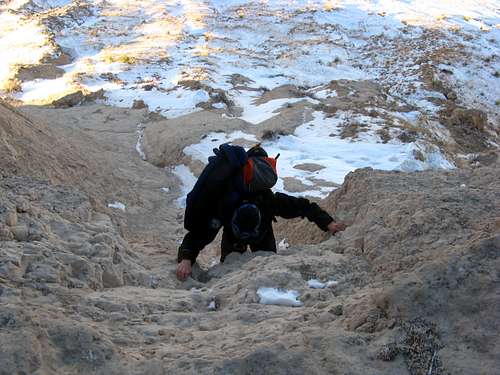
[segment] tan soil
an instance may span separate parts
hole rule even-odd
[[[17,110],[0,105],[0,149],[2,177],[0,188],[0,374],[349,374],[495,374],[500,366],[498,269],[500,241],[500,172],[497,154],[487,154],[488,167],[414,173],[381,172],[365,169],[350,173],[341,187],[320,204],[350,226],[344,233],[330,239],[306,221],[278,223],[277,238],[301,244],[275,254],[231,254],[226,261],[207,270],[196,269],[194,278],[182,284],[174,278],[176,243],[182,236],[182,212],[174,204],[179,194],[178,181],[165,170],[142,160],[135,150],[137,125],[145,124],[150,135],[147,155],[161,165],[183,162],[182,148],[203,136],[203,129],[182,127],[182,121],[204,120],[211,131],[221,124],[205,113],[182,119],[151,122],[148,111],[119,109],[94,104],[64,109],[33,107]],[[295,308],[259,304],[256,289],[263,286],[296,289],[304,306]],[[323,289],[308,289],[307,279],[338,280],[338,285]],[[126,203],[126,212],[105,207],[114,200]],[[152,141],[153,133],[161,135],[164,144]],[[233,119],[224,124],[237,129]],[[160,192],[160,187],[170,187],[170,193]],[[215,311],[207,306],[215,301]]]

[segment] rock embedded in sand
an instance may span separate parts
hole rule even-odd
[[[315,172],[321,170],[325,168],[325,166],[319,164],[311,163],[303,163],[295,165],[294,164],[293,168],[310,172]]]
[[[54,79],[64,76],[65,70],[56,66],[52,64],[41,64],[39,65],[29,65],[23,66],[19,68],[16,77],[22,81],[31,81],[37,79]]]
[[[31,207],[29,203],[26,199],[22,198],[18,198],[16,201],[16,211],[19,213],[25,213],[29,211]]]
[[[13,227],[17,225],[18,219],[17,212],[14,210],[10,210],[6,215],[5,220],[5,224],[8,226]]]
[[[60,98],[55,100],[51,103],[54,107],[59,108],[66,108],[75,106],[80,104],[84,101],[85,97],[83,91],[79,90],[78,91],[66,95]]]
[[[283,177],[282,179],[284,183],[284,187],[286,191],[291,192],[303,192],[307,191],[311,189],[311,187],[304,184],[300,180],[293,177]]]
[[[132,105],[132,109],[141,109],[148,108],[148,107],[143,100],[139,99],[140,100],[134,100]]]
[[[11,228],[11,230],[15,239],[18,241],[23,241],[21,242],[28,241],[29,231],[27,226],[23,225],[19,225]]]
[[[104,97],[104,92],[101,88],[100,90],[93,92],[79,90],[52,101],[51,104],[56,108],[67,108],[76,106],[81,104],[85,102],[91,102]]]

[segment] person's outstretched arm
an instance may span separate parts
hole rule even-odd
[[[336,223],[332,217],[325,211],[319,207],[316,203],[312,202],[305,198],[298,198],[282,193],[274,193],[274,215],[289,219],[300,217],[305,218],[314,223],[323,231],[329,231],[334,234],[345,229],[347,227],[342,223]]]
[[[192,269],[192,264],[194,264],[201,250],[207,245],[212,242],[218,233],[218,229],[216,230],[211,230],[204,233],[200,233],[188,232],[185,236],[179,248],[177,257],[178,263],[176,271],[177,278],[182,281],[186,280],[191,275]]]

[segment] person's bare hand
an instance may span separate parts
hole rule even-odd
[[[333,222],[328,225],[328,229],[332,235],[334,235],[338,232],[343,231],[347,228],[347,225],[341,222],[337,223]]]
[[[184,260],[177,264],[176,275],[179,281],[185,281],[190,275],[191,277],[192,269],[191,261],[185,258]]]

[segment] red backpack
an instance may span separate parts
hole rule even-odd
[[[266,156],[262,156],[258,155],[252,156],[252,150],[257,146],[255,146],[248,151],[249,158],[243,167],[243,181],[247,190],[250,192],[257,192],[272,188],[276,183],[278,178],[276,165],[279,154],[274,158]]]

